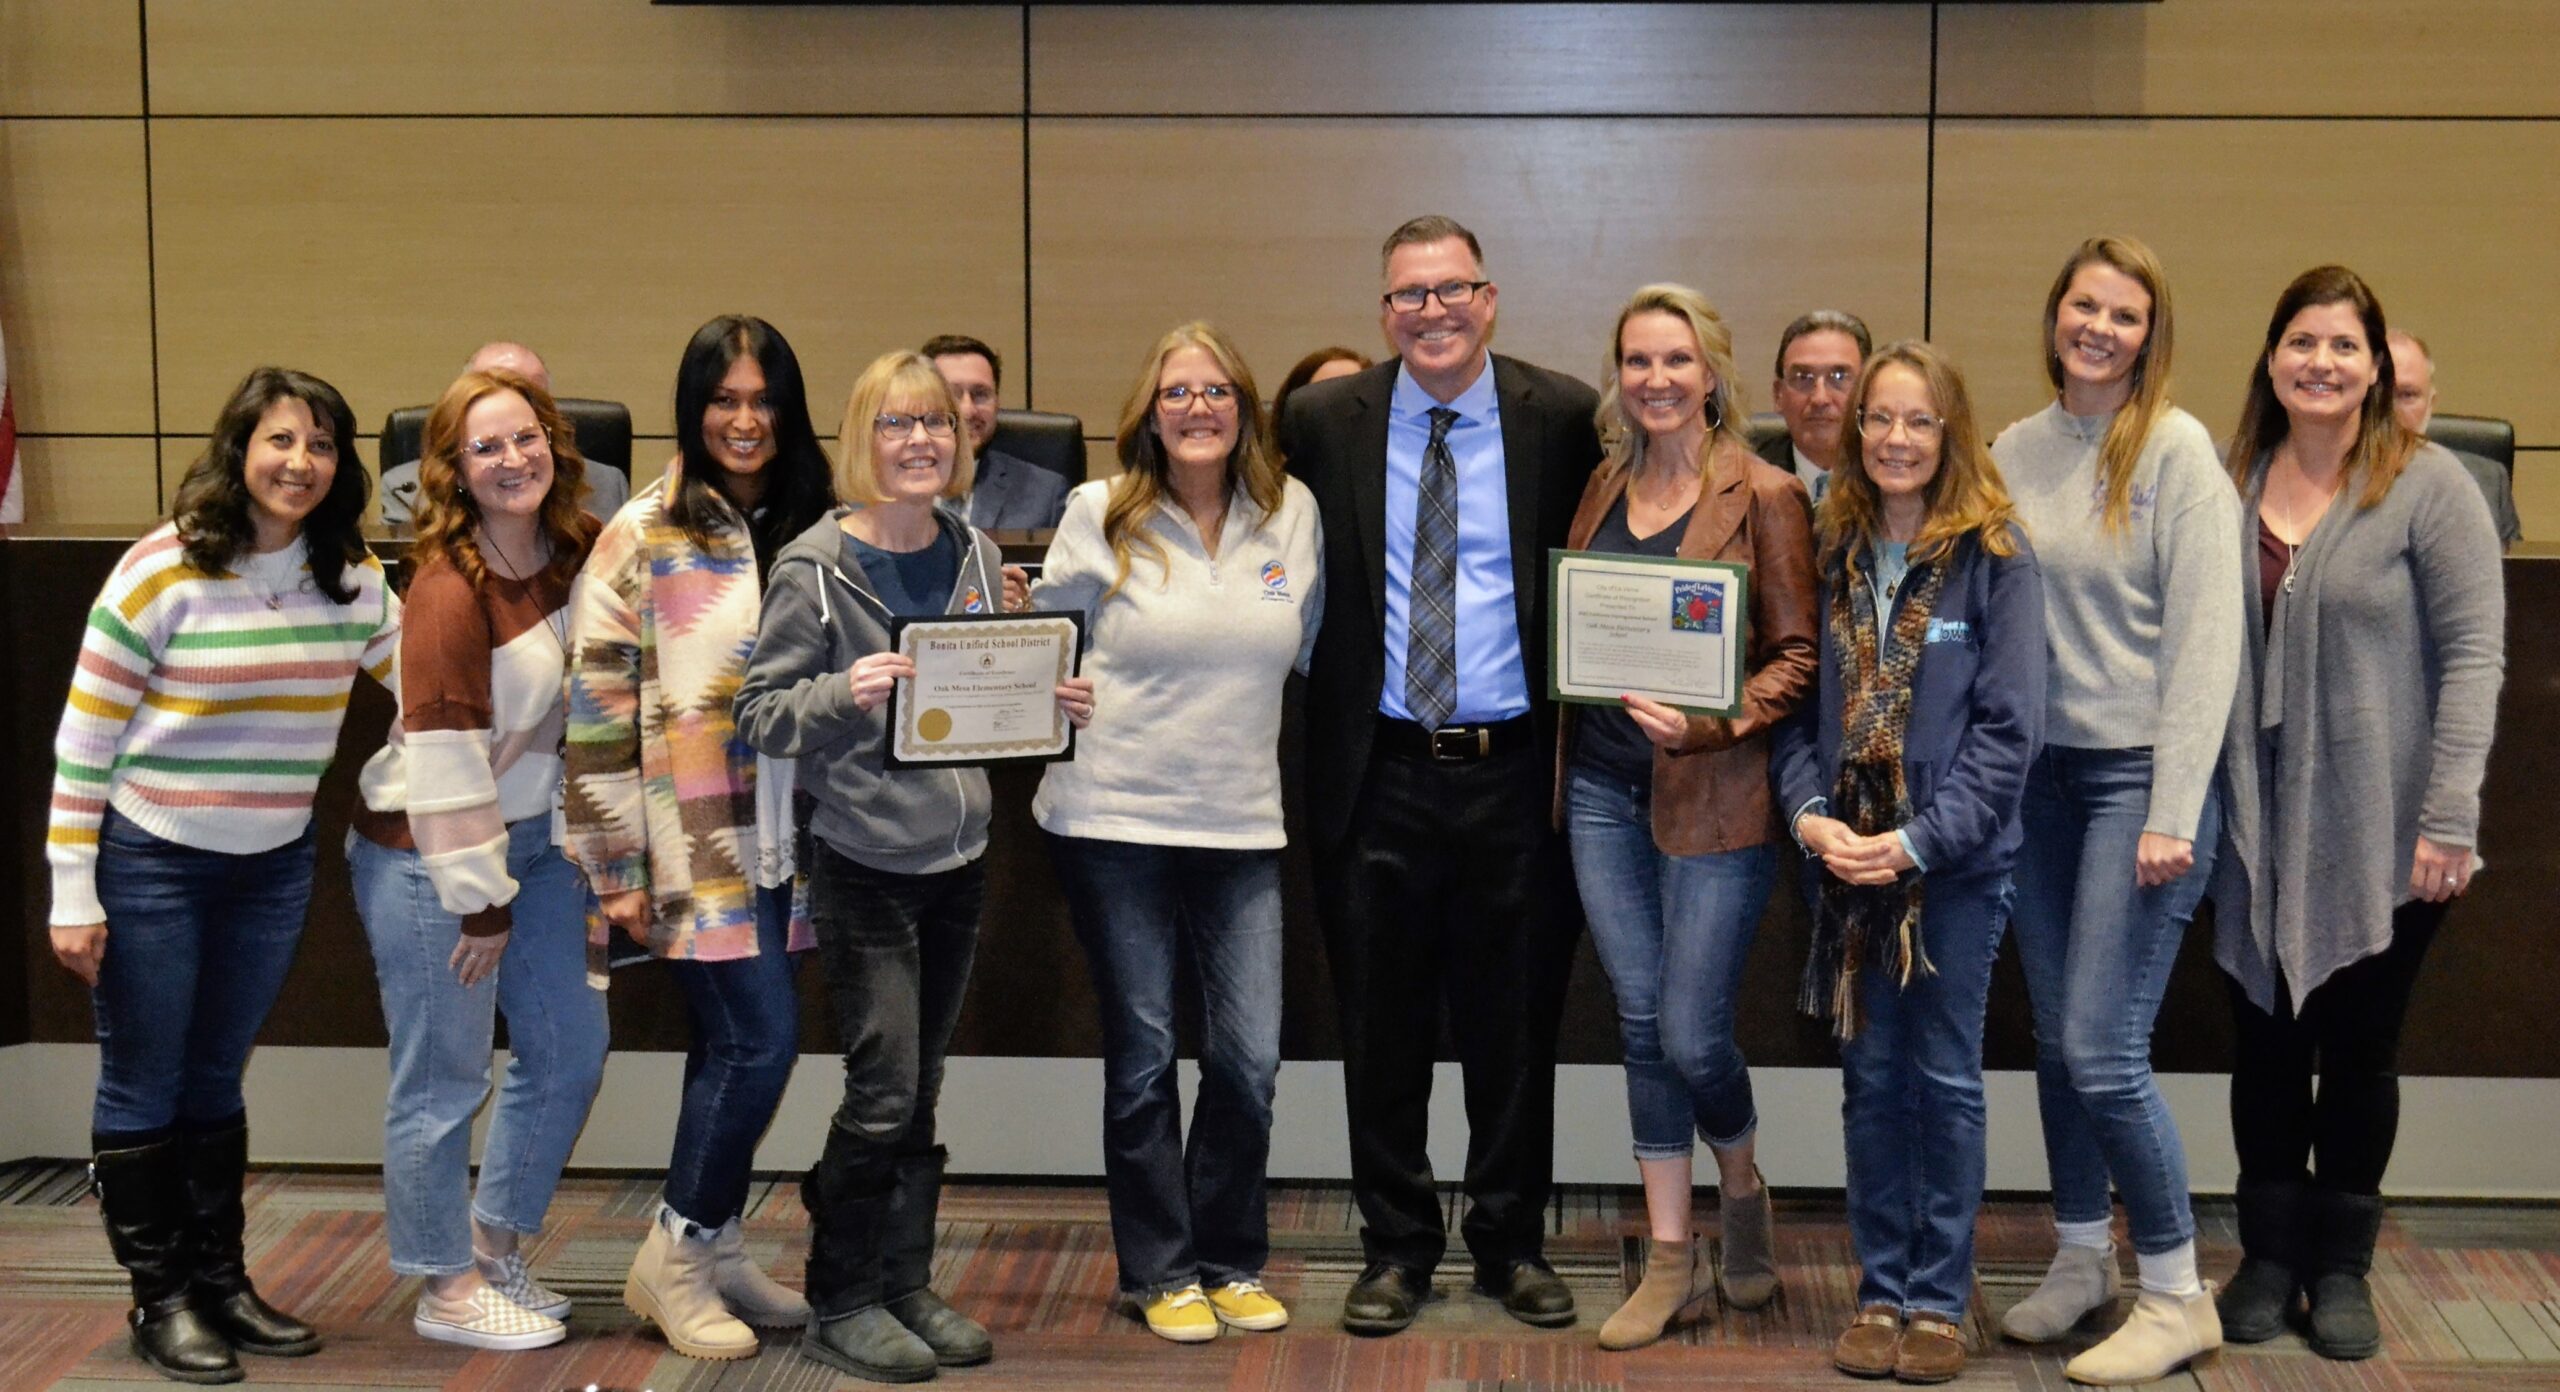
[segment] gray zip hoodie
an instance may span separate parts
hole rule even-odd
[[[871,869],[900,874],[935,874],[967,864],[985,851],[990,813],[989,781],[981,768],[886,769],[882,761],[887,739],[887,702],[866,712],[856,707],[847,674],[858,658],[889,649],[890,614],[859,567],[843,566],[841,520],[851,509],[840,506],[784,547],[774,562],[755,645],[733,704],[740,737],[762,754],[797,760],[798,786],[815,800],[810,831],[837,852]],[[991,612],[1001,601],[1000,555],[992,541],[957,517],[937,508],[937,524],[959,537],[964,552],[946,612]]]

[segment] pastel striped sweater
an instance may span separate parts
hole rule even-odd
[[[333,757],[350,690],[359,669],[396,691],[396,650],[401,610],[371,555],[348,573],[355,591],[351,604],[338,605],[316,589],[301,538],[277,553],[243,555],[228,574],[209,575],[188,564],[174,524],[163,524],[128,550],[92,607],[57,739],[47,854],[53,877],[51,924],[78,925],[104,921],[95,883],[98,832],[107,806],[161,839],[201,849],[244,855],[285,845],[305,830],[318,783]]]

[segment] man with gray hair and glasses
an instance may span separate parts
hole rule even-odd
[[[504,371],[526,378],[547,393],[553,390],[546,364],[533,350],[523,344],[501,340],[484,344],[467,360],[457,375],[478,371]],[[389,527],[411,525],[418,488],[418,460],[412,459],[396,463],[384,459],[380,481],[382,522]],[[596,464],[584,471],[588,491],[581,508],[600,520],[609,520],[628,498],[629,483],[622,469]]]
[[[1848,397],[1872,344],[1868,328],[1854,315],[1832,310],[1815,310],[1799,317],[1786,327],[1777,351],[1773,396],[1788,430],[1759,448],[1759,453],[1771,466],[1795,473],[1817,504],[1825,495],[1833,469],[1842,461],[1842,429]]]

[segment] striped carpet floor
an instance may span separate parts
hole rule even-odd
[[[1558,1198],[1549,1251],[1584,1311],[1578,1329],[1533,1331],[1466,1290],[1458,1263],[1443,1268],[1438,1299],[1406,1335],[1375,1341],[1344,1336],[1334,1318],[1359,1265],[1355,1215],[1341,1189],[1291,1186],[1273,1193],[1271,1286],[1297,1315],[1290,1330],[1176,1348],[1112,1312],[1113,1261],[1098,1187],[961,1185],[947,1195],[935,1285],[995,1331],[999,1358],[989,1367],[945,1374],[944,1386],[1077,1392],[1247,1392],[1571,1392],[1854,1387],[1828,1367],[1828,1344],[1853,1311],[1855,1268],[1836,1196],[1780,1202],[1784,1296],[1765,1312],[1717,1311],[1711,1322],[1631,1355],[1599,1352],[1591,1334],[1630,1283],[1642,1229],[1634,1190],[1576,1188]],[[545,1281],[578,1299],[569,1342],[550,1350],[501,1356],[420,1341],[407,1326],[417,1287],[387,1269],[377,1178],[362,1174],[262,1170],[252,1180],[249,1239],[253,1268],[270,1297],[322,1325],[330,1347],[312,1359],[249,1362],[250,1382],[302,1390],[413,1388],[468,1392],[645,1389],[661,1392],[808,1392],[855,1384],[795,1355],[797,1334],[776,1337],[757,1360],[714,1365],[677,1357],[619,1306],[619,1285],[655,1192],[647,1179],[572,1177],[530,1259]],[[2404,1205],[2387,1226],[2374,1281],[2388,1342],[2385,1356],[2362,1364],[2328,1364],[2292,1338],[2223,1354],[2158,1386],[2260,1392],[2560,1389],[2560,1209]],[[122,1336],[123,1293],[78,1168],[60,1163],[0,1167],[0,1391],[168,1388],[129,1354]],[[2037,1205],[1989,1204],[1980,1227],[1981,1295],[1969,1331],[1978,1354],[1959,1388],[2062,1388],[2061,1363],[2112,1323],[2108,1314],[2062,1349],[2033,1351],[1998,1342],[1986,1321],[2033,1286],[2050,1238]],[[751,1245],[785,1281],[799,1280],[806,1224],[792,1184],[759,1183],[748,1210]],[[2228,1206],[2200,1205],[2205,1268],[2224,1273],[2236,1259]]]

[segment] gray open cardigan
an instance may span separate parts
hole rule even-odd
[[[2281,995],[2294,1010],[2331,974],[2388,946],[2394,910],[2412,897],[2408,887],[2417,836],[2450,846],[2476,847],[2481,789],[2504,666],[2504,600],[2500,542],[2478,487],[2448,450],[2425,443],[2378,505],[2361,508],[2362,476],[2350,477],[2295,559],[2295,589],[2276,598],[2271,622],[2262,621],[2257,556],[2258,506],[2270,459],[2253,462],[2242,509],[2248,655],[2226,735],[2221,774],[2228,812],[2210,886],[2217,921],[2216,959],[2260,1009],[2275,1013]]]

